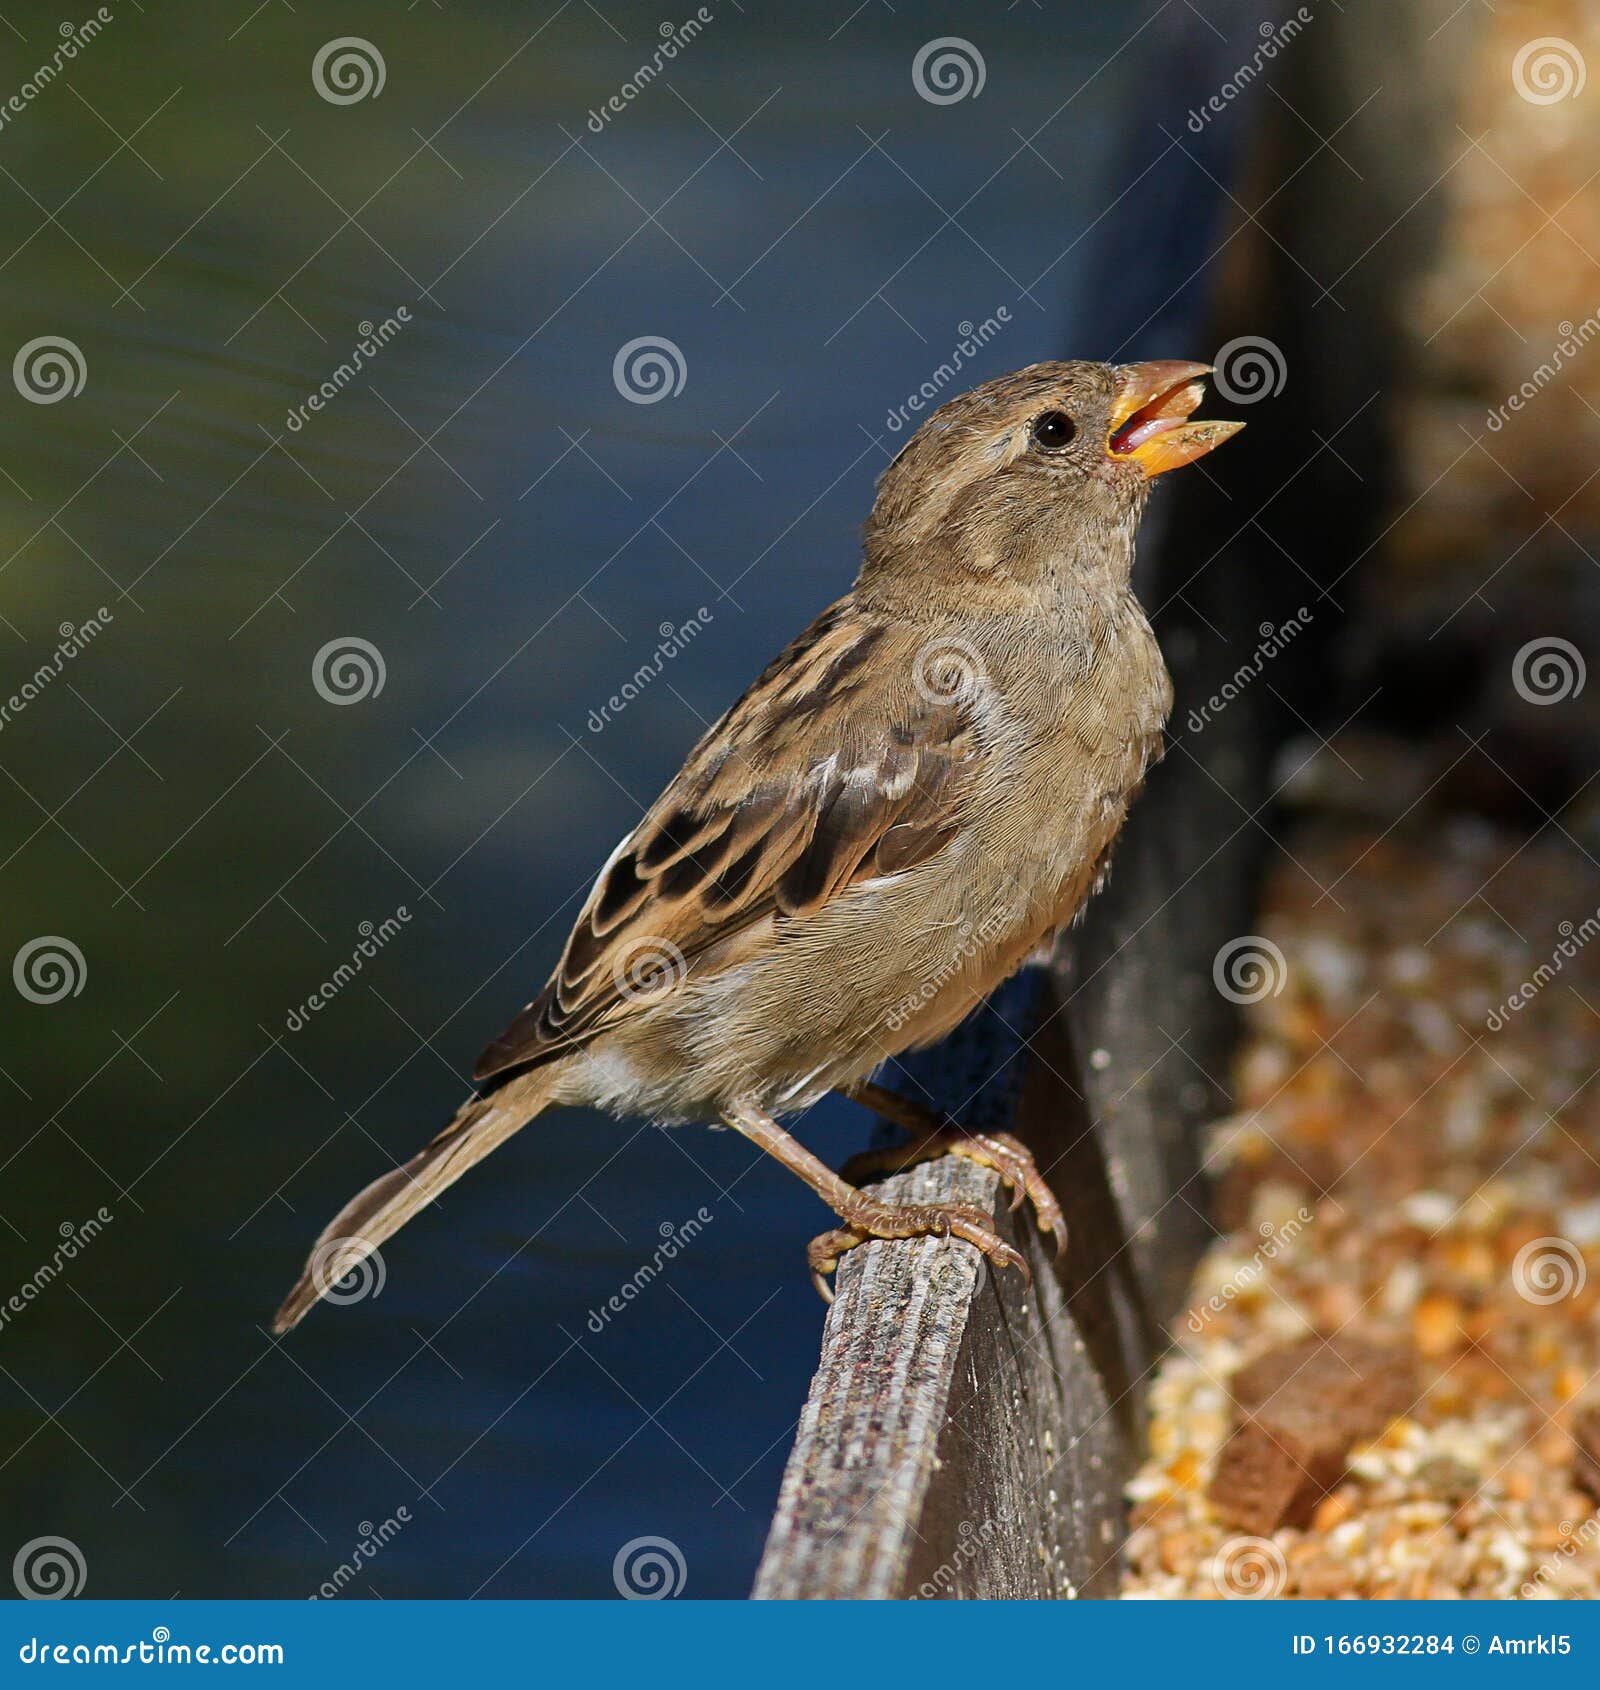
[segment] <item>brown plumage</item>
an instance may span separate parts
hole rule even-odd
[[[1172,693],[1159,650],[1129,586],[1134,537],[1152,476],[1202,455],[1243,425],[1187,421],[1202,397],[1202,364],[1038,364],[950,401],[927,421],[881,476],[857,583],[775,659],[691,753],[680,772],[601,871],[549,983],[481,1057],[473,1075],[483,1088],[434,1142],[351,1200],[324,1232],[274,1325],[287,1331],[332,1284],[481,1157],[547,1106],[583,1103],[671,1123],[722,1119],[779,1156],[834,1206],[846,1223],[811,1247],[817,1273],[862,1239],[954,1231],[1000,1262],[1021,1265],[978,1210],[893,1208],[844,1183],[775,1123],[834,1088],[862,1096],[927,1133],[927,1150],[953,1150],[996,1165],[1060,1238],[1060,1214],[1019,1144],[975,1138],[865,1084],[886,1057],[940,1038],[1080,908],[1102,876],[1128,803],[1157,752]]]

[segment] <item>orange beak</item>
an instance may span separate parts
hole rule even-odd
[[[1201,458],[1245,426],[1241,421],[1187,421],[1204,399],[1204,385],[1198,378],[1210,373],[1212,365],[1175,360],[1160,360],[1118,366],[1119,387],[1112,409],[1106,452],[1113,460],[1132,460],[1150,478]]]

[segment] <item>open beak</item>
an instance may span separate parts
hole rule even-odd
[[[1187,421],[1204,399],[1203,378],[1213,366],[1177,360],[1160,360],[1118,366],[1119,388],[1113,406],[1106,452],[1114,460],[1132,460],[1150,478],[1201,458],[1245,426],[1241,421]]]

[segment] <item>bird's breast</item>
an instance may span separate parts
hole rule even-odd
[[[990,761],[992,777],[977,797],[973,845],[1009,866],[1016,892],[1031,912],[1048,912],[1050,926],[1070,918],[1103,871],[1105,859],[1150,764],[1160,755],[1163,727],[1171,706],[1171,683],[1149,624],[1130,595],[1077,619],[1059,662],[1022,663],[1000,704],[993,727],[1005,750]]]

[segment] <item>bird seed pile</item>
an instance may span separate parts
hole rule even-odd
[[[1600,894],[1590,862],[1552,827],[1529,844],[1476,818],[1418,815],[1401,828],[1325,815],[1300,827],[1266,891],[1257,973],[1233,983],[1248,1003],[1233,1117],[1217,1124],[1208,1155],[1227,1232],[1205,1256],[1151,1392],[1150,1457],[1132,1483],[1126,1596],[1600,1597],[1600,1083]]]

